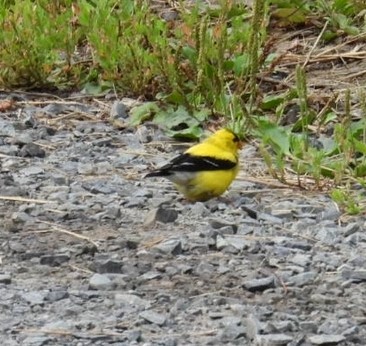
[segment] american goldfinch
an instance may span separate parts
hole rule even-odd
[[[202,142],[191,147],[183,153],[173,159],[167,164],[160,168],[147,174],[145,177],[165,177],[174,183],[178,191],[182,193],[189,201],[206,201],[214,197],[218,197],[226,191],[236,176],[239,168],[238,159],[238,151],[241,147],[241,142],[237,136],[231,131],[227,129],[221,129],[206,139]]]

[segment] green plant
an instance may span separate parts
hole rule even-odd
[[[331,192],[331,196],[334,201],[347,213],[351,215],[357,215],[365,211],[366,206],[364,202],[364,197],[358,192],[352,190],[349,186],[345,188],[339,188],[335,189]]]
[[[8,87],[13,85],[30,87],[40,87],[53,84],[57,81],[59,86],[70,84],[69,73],[72,62],[71,55],[80,36],[73,26],[63,25],[71,21],[72,15],[70,11],[62,11],[64,5],[70,5],[72,1],[67,1],[63,4],[49,6],[47,1],[40,1],[36,7],[31,0],[4,2],[0,5],[0,45],[0,83]]]

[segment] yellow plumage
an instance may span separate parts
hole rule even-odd
[[[239,167],[238,160],[238,150],[241,146],[241,142],[233,132],[227,129],[221,129],[202,142],[191,147],[186,151],[161,168],[146,175],[146,177],[160,176],[165,177],[174,183],[177,189],[188,199],[192,201],[205,201],[223,194],[228,188],[237,175]]]

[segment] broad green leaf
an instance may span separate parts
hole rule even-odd
[[[159,107],[153,102],[148,102],[136,107],[132,108],[130,112],[130,125],[134,126],[138,125],[151,118],[157,113],[160,111]]]
[[[275,109],[277,107],[282,103],[284,102],[286,95],[282,94],[278,95],[266,95],[263,99],[261,106],[262,109],[265,110]]]
[[[234,64],[234,65],[233,69],[235,74],[239,76],[244,74],[248,70],[249,66],[249,58],[248,54],[244,54],[239,56],[238,56],[233,60]]]
[[[274,124],[267,121],[260,120],[258,123],[259,127],[258,129],[262,136],[264,142],[270,144],[277,153],[286,155],[290,155],[290,144],[289,135],[285,128],[280,127]]]
[[[178,131],[168,130],[166,131],[167,135],[179,140],[196,140],[200,138],[203,132],[202,128],[200,126],[196,125],[191,127],[184,130]]]

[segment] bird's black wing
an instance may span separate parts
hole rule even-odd
[[[228,170],[234,168],[238,163],[229,160],[221,159],[216,158],[207,156],[193,156],[187,153],[184,153],[174,158],[167,164],[156,170],[145,175],[145,177],[164,176],[169,176],[177,172],[192,172],[192,173],[200,171]]]
[[[231,169],[236,166],[236,162],[233,161],[206,156],[193,156],[187,153],[184,153],[175,158],[168,164],[162,167],[160,170],[166,170],[178,172],[192,172],[203,171],[226,170]]]

